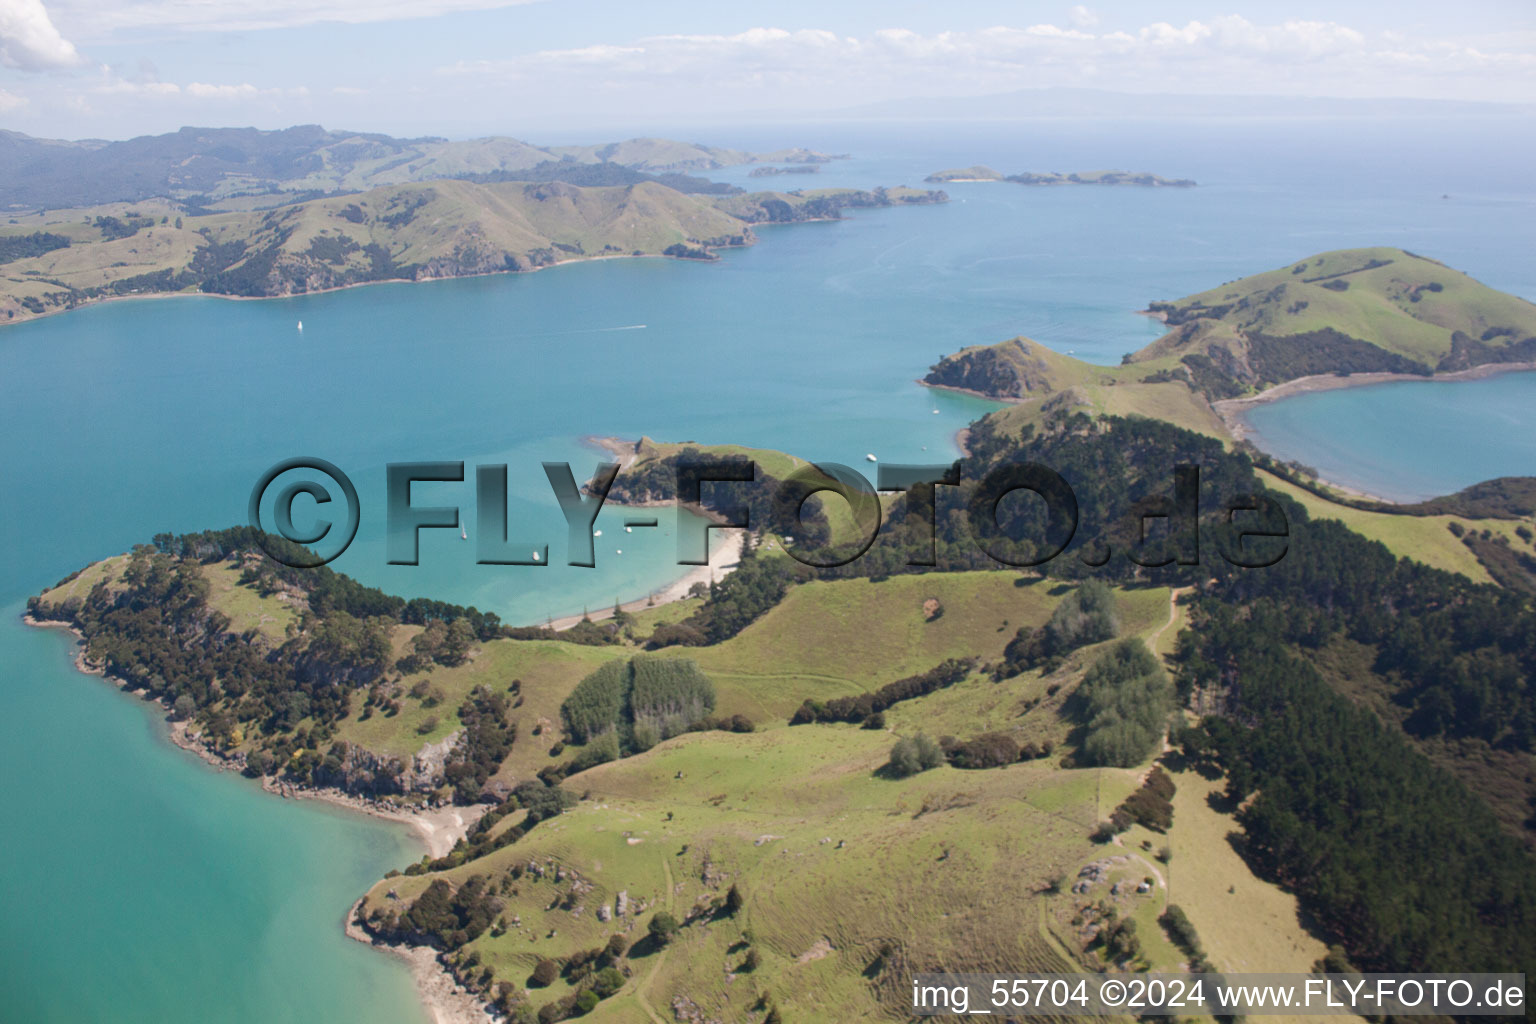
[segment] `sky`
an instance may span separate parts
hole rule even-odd
[[[175,130],[184,125],[282,127],[301,122],[403,135],[579,135],[583,127],[645,121],[718,123],[733,117],[812,117],[906,97],[964,97],[1052,86],[1136,93],[1429,98],[1536,104],[1536,0],[1291,0],[1285,4],[1208,0],[1113,0],[1084,4],[1019,2],[838,2],[787,0],[772,5],[671,0],[177,0],[0,0],[0,127],[53,138],[120,138]]]

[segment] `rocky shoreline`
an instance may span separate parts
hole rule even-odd
[[[490,807],[486,806],[425,808],[417,810],[359,797],[339,790],[299,786],[263,776],[260,785],[265,792],[287,799],[309,799],[408,826],[422,843],[427,853],[434,858],[445,856]],[[487,1024],[497,1019],[477,997],[463,988],[431,948],[399,946],[378,942],[354,922],[360,898],[348,912],[344,928],[349,937],[392,953],[406,961],[421,998],[435,1024]],[[40,619],[24,614],[23,623],[32,627],[69,631],[77,641],[72,663],[81,674],[97,676],[169,713],[163,702],[154,700],[142,691],[127,690],[126,684],[86,658],[85,637],[70,623]],[[242,771],[241,763],[212,749],[183,723],[172,721],[167,730],[168,741],[219,771]]]

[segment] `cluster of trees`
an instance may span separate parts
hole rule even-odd
[[[98,584],[87,597],[51,606],[34,597],[28,610],[38,618],[71,622],[86,639],[88,656],[104,665],[108,674],[166,704],[202,718],[213,742],[230,743],[236,730],[273,735],[292,731],[305,719],[313,723],[312,733],[325,743],[333,726],[348,713],[350,688],[372,678],[380,666],[376,658],[379,623],[353,619],[317,624],[312,641],[295,637],[272,652],[229,632],[229,619],[208,607],[209,585],[196,564],[140,547],[129,558],[121,591]]]
[[[713,684],[692,660],[638,655],[631,659],[609,661],[577,684],[560,708],[566,732],[574,742],[589,744],[599,742],[611,749],[612,758],[643,751],[705,719],[716,703]]]
[[[946,763],[960,769],[987,769],[1048,756],[1053,748],[1051,744],[1039,745],[1032,742],[1021,745],[1013,736],[1005,732],[995,731],[985,733],[966,741],[961,741],[952,736],[942,736],[936,741],[923,733],[898,740],[892,749],[888,760],[878,773],[890,778],[904,778]]]
[[[739,567],[719,582],[711,584],[705,602],[694,614],[678,623],[662,624],[655,629],[645,645],[652,649],[675,645],[698,646],[716,644],[733,637],[781,601],[791,582],[792,571],[782,558],[762,558],[749,547],[744,552]]]
[[[994,669],[994,677],[1002,680],[1037,667],[1054,670],[1069,653],[1081,647],[1111,639],[1119,634],[1120,628],[1113,590],[1101,581],[1089,579],[1059,603],[1046,623],[1032,630],[1021,628],[1005,649],[1003,662]]]
[[[432,619],[423,631],[411,640],[411,652],[398,660],[396,667],[403,673],[412,673],[424,670],[434,663],[453,668],[464,663],[476,638],[474,629],[467,618],[459,617],[450,623],[440,619]]]
[[[1174,690],[1158,660],[1138,638],[1128,638],[1115,645],[1092,665],[1068,703],[1068,711],[1085,728],[1076,760],[1081,764],[1123,767],[1131,767],[1145,760],[1161,740],[1173,709]]]
[[[156,222],[151,218],[129,214],[122,218],[107,215],[97,216],[92,224],[101,231],[104,241],[112,241],[131,237],[140,230],[151,226]]]
[[[949,737],[941,738],[941,746],[949,763],[958,768],[967,769],[983,769],[1003,766],[1021,760],[1023,751],[1018,742],[1008,733],[995,731],[982,734],[970,740],[961,742]]]
[[[38,256],[57,249],[68,247],[71,243],[69,237],[47,232],[34,232],[28,235],[13,235],[0,237],[0,264]]]
[[[1181,685],[1223,693],[1227,711],[1187,734],[1183,745],[1191,758],[1209,757],[1228,775],[1227,797],[1240,804],[1248,857],[1262,875],[1286,883],[1326,928],[1340,936],[1350,957],[1365,970],[1523,970],[1536,969],[1536,861],[1524,843],[1503,829],[1488,806],[1411,746],[1400,732],[1332,689],[1311,658],[1294,650],[1295,619],[1374,599],[1375,588],[1334,590],[1315,578],[1312,601],[1283,604],[1261,601],[1242,608],[1214,596],[1200,601],[1196,628],[1183,636]],[[1441,635],[1468,643],[1507,626],[1496,619],[1478,619]],[[1433,614],[1403,624],[1437,634]],[[1392,591],[1400,601],[1412,593],[1408,588]],[[1344,569],[1320,550],[1324,564]]]
[[[1159,766],[1154,766],[1141,787],[1125,799],[1116,810],[1114,819],[1117,824],[1123,819],[1127,826],[1133,822],[1160,833],[1166,832],[1171,826],[1173,818],[1172,799],[1176,792],[1176,787],[1171,777]]]
[[[1248,361],[1258,383],[1274,383],[1317,374],[1348,374],[1368,372],[1386,372],[1427,375],[1433,372],[1430,366],[1344,334],[1332,328],[1322,328],[1314,331],[1282,335],[1269,335],[1258,332],[1248,332]]]
[[[511,751],[517,735],[516,723],[508,719],[509,703],[505,696],[482,685],[475,688],[460,707],[457,713],[465,729],[444,768],[446,781],[454,787],[455,803],[470,804],[480,800],[485,783],[499,768]]]
[[[470,876],[456,891],[445,878],[434,879],[398,920],[392,930],[386,923],[384,930],[405,931],[429,938],[438,948],[456,949],[477,938],[489,928],[504,906],[485,875]]]
[[[790,725],[824,722],[863,722],[902,701],[922,696],[951,686],[967,677],[977,667],[975,658],[947,659],[926,672],[886,684],[877,690],[852,697],[835,698],[827,701],[805,700],[790,720]]]
[[[1375,653],[1372,669],[1401,710],[1403,727],[1413,736],[1477,741],[1495,749],[1536,751],[1536,612],[1526,595],[1495,587],[1474,585],[1460,576],[1394,557],[1384,546],[1359,536],[1333,520],[1307,521],[1302,513],[1292,517],[1292,543],[1286,558],[1262,572],[1244,572],[1213,564],[1209,568],[1218,582],[1202,605],[1217,602],[1248,609],[1252,631],[1307,650],[1319,650],[1341,637],[1370,647]],[[1203,686],[1219,676],[1218,667],[1196,656],[1183,677]]]

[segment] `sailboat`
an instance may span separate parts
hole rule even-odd
[[[303,330],[303,323],[301,319],[297,323],[297,330],[302,333]]]

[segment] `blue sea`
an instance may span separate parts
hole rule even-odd
[[[82,565],[153,536],[242,523],[251,487],[267,467],[290,456],[320,456],[349,473],[362,497],[360,537],[334,566],[393,592],[467,602],[524,623],[642,596],[676,577],[676,520],[625,535],[619,516],[604,513],[594,570],[565,566],[564,522],[539,464],[567,460],[582,479],[602,457],[580,439],[601,435],[766,445],[818,460],[947,461],[955,431],[991,406],[974,398],[930,392],[913,383],[944,353],[1021,334],[1093,362],[1112,363],[1157,337],[1158,325],[1135,310],[1330,248],[1388,243],[1433,256],[1503,290],[1536,299],[1536,189],[1529,176],[1536,136],[1527,122],[1202,122],[830,123],[687,129],[686,137],[747,149],[800,145],[853,154],[813,177],[750,180],[755,187],[915,185],[936,168],[985,163],[1004,171],[1124,168],[1199,179],[1196,190],[1031,189],[1005,184],[953,184],[947,205],[855,212],[842,222],[763,228],[760,243],[708,264],[632,259],[568,265],[535,274],[371,287],[294,299],[236,302],[204,297],[115,302],[0,331],[0,517],[8,543],[0,553],[0,804],[8,841],[0,854],[0,1019],[22,1021],[421,1022],[404,969],[341,936],[344,911],[374,878],[418,855],[408,837],[391,825],[272,798],[171,748],[153,711],[70,667],[68,635],[21,626],[24,599]],[[1482,380],[1337,391],[1274,404],[1254,415],[1266,446],[1375,493],[1424,497],[1496,475],[1536,472],[1536,373]],[[508,464],[513,534],[549,545],[554,566],[482,567],[456,530],[424,531],[420,566],[386,566],[383,526],[384,465],[414,459],[465,461],[467,482],[417,486],[416,504],[458,505],[474,538],[474,465]],[[713,175],[747,186],[746,168]]]

